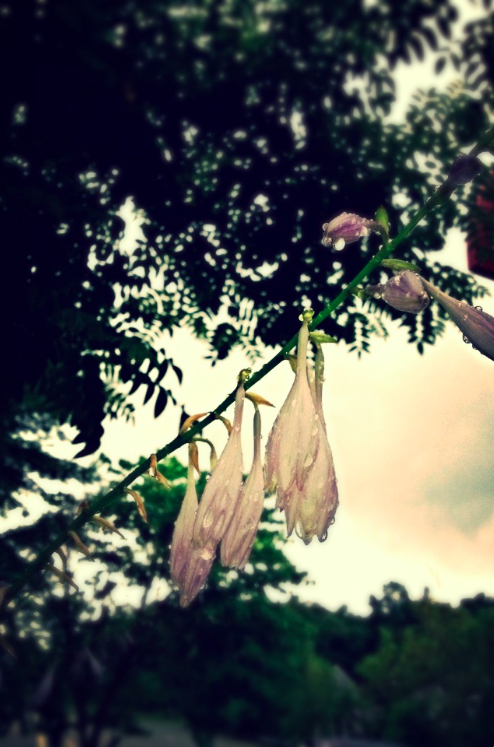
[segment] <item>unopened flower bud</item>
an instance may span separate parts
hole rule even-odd
[[[172,540],[170,558],[170,569],[172,581],[178,588],[180,592],[180,604],[183,608],[188,605],[197,595],[207,579],[215,554],[215,547],[196,548],[192,544],[192,534],[198,506],[198,501],[194,478],[194,465],[192,455],[192,445],[189,444],[189,459],[187,485],[185,496],[175,526]]]
[[[297,503],[297,512],[295,522],[296,532],[305,544],[309,544],[315,535],[322,542],[327,538],[328,528],[334,521],[335,514],[339,503],[337,484],[332,454],[326,431],[326,426],[322,406],[322,387],[324,380],[324,360],[322,348],[318,346],[316,350],[315,361],[315,366],[309,378],[311,385],[311,391],[317,415],[317,427],[319,431],[319,446],[315,459]]]
[[[455,186],[464,185],[470,182],[479,174],[482,169],[483,165],[478,157],[471,155],[460,155],[453,163],[449,172],[448,177],[449,183]]]
[[[227,443],[205,487],[197,513],[193,534],[193,544],[199,548],[211,547],[214,551],[221,540],[230,522],[237,503],[242,484],[243,474],[243,462],[241,442],[241,428],[243,409],[245,398],[245,389],[241,381],[236,392],[234,419],[231,432]]]
[[[262,514],[264,499],[264,480],[261,453],[261,417],[257,405],[254,417],[254,454],[252,468],[241,491],[238,503],[234,514],[220,545],[222,565],[243,570],[249,558]]]
[[[294,487],[302,488],[308,473],[315,459],[319,440],[319,431],[314,425],[317,416],[311,394],[307,376],[306,360],[309,331],[305,320],[299,332],[297,356],[297,372],[290,392],[276,419],[269,435],[266,450],[266,485],[270,484],[274,478],[278,487],[278,497],[283,496],[281,500],[285,502],[286,497],[290,495]],[[293,525],[288,527],[289,534],[293,529]]]
[[[419,313],[429,305],[429,296],[425,290],[421,279],[416,273],[409,271],[403,271],[389,279],[384,285],[381,296],[384,301],[397,310],[410,313]]]
[[[324,237],[323,235],[322,244],[327,247],[332,247],[338,251],[344,249],[346,245],[355,242],[368,235],[371,229],[379,233],[383,233],[384,229],[382,225],[376,221],[363,218],[355,214],[347,213],[343,213],[329,222],[323,225]]]
[[[467,341],[487,357],[494,361],[494,318],[479,307],[473,307],[465,302],[456,300],[427,281],[422,279],[423,284],[428,294],[442,306],[464,335]]]

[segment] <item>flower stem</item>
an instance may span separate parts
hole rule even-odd
[[[69,531],[76,531],[92,518],[97,513],[107,508],[125,494],[125,489],[129,486],[149,468],[150,460],[145,458],[125,478],[106,494],[98,497],[74,520],[28,563],[23,571],[8,589],[4,599],[4,607],[16,597],[19,593],[50,560],[51,556],[65,540]],[[419,222],[437,207],[446,203],[455,189],[447,179],[401,230],[394,239],[384,244],[347,286],[309,323],[309,330],[313,330],[337,309],[367,276],[385,259],[389,257],[399,244],[408,238]],[[190,440],[216,419],[235,399],[237,387],[206,418],[175,438],[156,452],[157,460],[162,460]],[[260,370],[252,374],[244,383],[245,391],[254,386],[279,364],[297,343],[298,331]],[[469,155],[477,155],[491,146],[494,139],[494,126],[488,130],[471,150]]]

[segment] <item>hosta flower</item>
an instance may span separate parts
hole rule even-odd
[[[245,393],[244,385],[241,379],[236,394],[234,419],[231,433],[226,446],[218,461],[204,490],[197,513],[193,531],[193,543],[198,548],[216,548],[223,536],[230,522],[238,500],[243,480],[243,463],[241,443],[241,427]]]
[[[216,552],[216,547],[207,545],[202,548],[192,548],[191,554],[187,564],[184,578],[182,583],[179,587],[180,591],[180,607],[186,607],[191,603],[203,587],[209,574]]]
[[[242,570],[248,561],[262,514],[264,498],[264,480],[261,455],[261,418],[257,405],[254,416],[254,454],[252,467],[243,487],[233,517],[220,544],[221,560],[223,565]]]
[[[308,321],[304,319],[298,338],[296,375],[289,394],[276,419],[269,435],[266,451],[266,481],[268,485],[275,479],[277,487],[285,493],[295,484],[301,487],[315,458],[318,445],[318,432],[314,422],[317,417],[307,377],[306,359],[309,334]]]
[[[296,531],[300,538],[308,545],[315,535],[321,542],[326,539],[329,526],[333,522],[338,504],[338,493],[332,453],[327,436],[326,427],[322,406],[322,385],[324,378],[324,361],[322,349],[319,344],[316,349],[315,364],[315,369],[313,373],[311,390],[318,418],[318,425],[320,442],[318,451],[303,488],[298,498],[295,521]]]
[[[180,606],[185,607],[193,600],[202,587],[209,573],[215,554],[215,547],[194,548],[192,544],[192,534],[198,505],[198,501],[194,477],[194,457],[193,450],[198,447],[192,442],[189,446],[189,461],[186,493],[175,525],[171,546],[170,563],[171,579],[180,591]]]
[[[434,286],[426,280],[422,279],[426,291],[434,300],[438,301],[471,344],[483,354],[494,361],[494,318],[479,307],[473,307],[463,301],[458,301]]]
[[[399,273],[390,278],[386,283],[373,286],[367,286],[366,293],[376,298],[381,298],[392,307],[400,311],[412,313],[419,313],[429,305],[429,296],[425,290],[421,278],[415,273],[408,270]]]
[[[368,235],[369,231],[374,230],[379,232],[383,232],[383,227],[376,221],[363,218],[355,214],[347,213],[343,213],[323,226],[324,235],[322,240],[322,244],[328,247],[332,246],[335,250],[343,250],[347,244],[355,242]]]
[[[307,378],[306,356],[309,335],[308,322],[310,315],[306,313],[299,333],[297,353],[297,368],[294,382],[286,400],[277,417],[268,438],[266,453],[266,486],[276,483],[278,495],[277,505],[286,512],[288,535],[293,531],[297,505],[300,499],[300,492],[303,488],[310,470],[316,458],[321,436],[317,414]]]

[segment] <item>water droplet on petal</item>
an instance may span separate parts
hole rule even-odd
[[[479,311],[483,311],[483,308],[480,306],[475,306],[475,309]]]
[[[342,238],[340,238],[335,241],[333,245],[333,246],[335,250],[340,251],[344,249],[345,247],[345,240]]]

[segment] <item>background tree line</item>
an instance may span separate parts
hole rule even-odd
[[[39,577],[37,587],[10,612],[6,621],[7,640],[14,646],[15,659],[5,651],[1,655],[0,725],[4,735],[14,721],[48,735],[50,747],[58,747],[69,728],[77,733],[81,747],[99,747],[110,729],[116,746],[124,735],[141,732],[143,716],[176,721],[188,727],[198,745],[208,745],[218,733],[249,740],[270,739],[287,745],[313,742],[318,737],[349,735],[388,739],[410,747],[442,744],[482,746],[493,729],[494,680],[490,663],[493,643],[494,601],[479,595],[454,607],[431,600],[426,589],[421,600],[411,600],[402,584],[388,583],[381,598],[371,597],[369,616],[354,615],[345,608],[333,611],[299,602],[295,590],[306,578],[284,556],[281,530],[268,507],[245,574],[215,566],[208,587],[186,611],[178,607],[178,596],[169,586],[169,546],[174,522],[183,496],[186,468],[173,458],[165,466],[174,486],[170,492],[148,479],[141,488],[150,521],[145,524],[132,501],[122,504],[117,521],[125,540],[93,527],[82,538],[92,555],[78,554],[70,541],[64,549],[80,587],[79,593],[46,572]],[[33,552],[44,542],[40,526],[12,529],[4,537],[5,546],[21,555],[27,544]],[[0,574],[5,575],[7,558],[2,552]],[[135,603],[120,592],[129,588]]]

